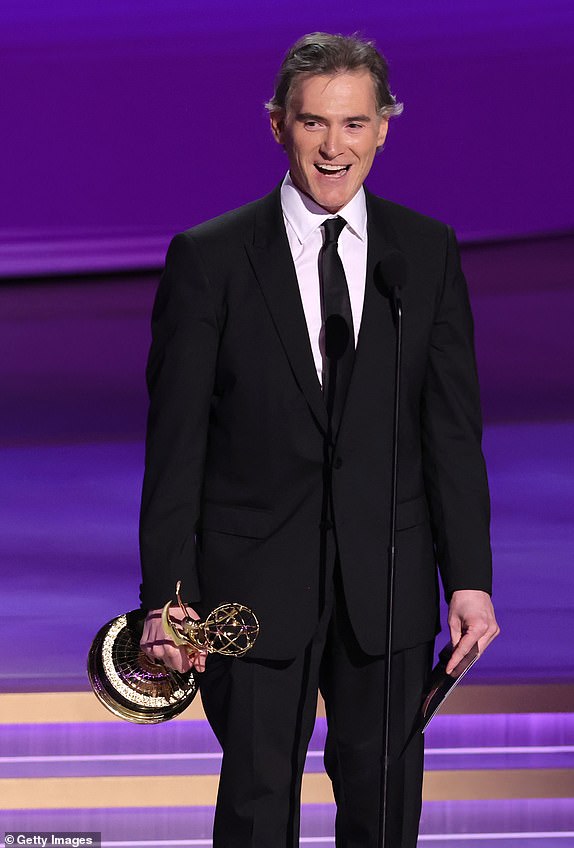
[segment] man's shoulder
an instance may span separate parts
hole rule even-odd
[[[183,234],[196,241],[203,243],[218,242],[222,240],[237,239],[243,240],[251,236],[258,216],[271,214],[274,209],[280,209],[279,193],[277,188],[265,196],[228,211],[185,230]]]

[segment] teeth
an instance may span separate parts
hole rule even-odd
[[[349,166],[345,165],[341,166],[342,165],[320,164],[322,165],[316,164],[316,168],[321,171],[327,172],[334,173],[342,172],[347,170]]]

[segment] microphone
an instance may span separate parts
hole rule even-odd
[[[395,351],[392,458],[391,481],[391,505],[389,519],[389,545],[387,555],[387,587],[385,665],[382,750],[383,754],[383,767],[380,786],[381,809],[378,844],[382,848],[389,848],[387,829],[387,822],[390,732],[390,712],[392,687],[391,674],[391,660],[393,645],[393,633],[396,557],[396,536],[399,425],[402,343],[402,325],[403,311],[400,292],[407,280],[407,262],[403,252],[393,248],[376,265],[374,271],[375,286],[381,295],[390,299],[396,331]]]
[[[329,360],[337,360],[341,359],[346,350],[350,340],[350,333],[348,325],[345,319],[340,314],[330,314],[325,322],[325,354]]]
[[[403,253],[397,249],[393,249],[386,254],[376,265],[374,271],[374,278],[375,286],[381,295],[390,299],[395,307],[400,301],[400,291],[405,285],[407,281],[407,262]]]

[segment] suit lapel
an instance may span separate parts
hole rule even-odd
[[[372,394],[379,386],[392,400],[392,371],[394,360],[395,334],[390,301],[376,289],[374,278],[374,271],[377,264],[389,250],[398,249],[397,238],[385,215],[383,202],[365,189],[367,202],[368,248],[364,303],[353,371],[348,391],[340,431],[353,430],[353,419],[355,414],[360,414],[364,398]],[[389,380],[381,380],[381,373],[389,376]]]
[[[298,282],[284,225],[279,188],[262,200],[257,207],[253,243],[246,246],[250,261],[297,382],[303,393],[315,418],[324,431],[327,426],[327,415],[320,384],[317,378],[304,312],[300,296]]]

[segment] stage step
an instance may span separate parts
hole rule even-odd
[[[494,683],[482,684],[463,684],[457,688],[441,708],[441,715],[464,714],[528,713],[571,712],[574,708],[574,683],[532,683],[503,685]],[[90,690],[83,691],[5,692],[0,693],[0,724],[48,723],[93,722],[119,722],[120,720],[103,707]],[[205,718],[199,695],[184,713],[174,719],[170,723],[186,720],[196,720]],[[320,698],[316,715],[324,716],[324,707]]]
[[[499,800],[455,802],[451,801],[424,803],[419,848],[532,848],[571,848],[574,844],[574,802],[570,799],[535,799],[528,801]],[[123,808],[6,811],[0,812],[1,834],[5,831],[101,831],[104,846],[155,848],[162,846],[210,846],[213,807],[131,809]],[[321,845],[334,848],[334,805],[302,805],[300,846]]]
[[[80,723],[67,724],[8,725],[3,728],[0,762],[0,779],[89,778],[130,776],[141,778],[152,776],[214,775],[218,773],[221,761],[221,749],[205,721],[185,721],[153,726],[141,726],[124,723],[84,725]],[[571,770],[574,776],[574,714],[510,714],[470,716],[436,716],[427,732],[425,768],[428,773],[459,771],[463,772],[517,770],[548,774]],[[325,719],[318,718],[309,748],[306,766],[306,773],[319,773],[323,771],[322,755],[326,731]]]
[[[424,805],[419,848],[531,848],[570,848],[574,845],[573,820],[573,805],[571,800],[504,801],[433,802]],[[48,819],[46,811],[2,812],[3,831],[18,830],[39,831],[48,828],[60,831],[94,831],[103,833],[104,846],[155,848],[165,845],[175,848],[179,846],[211,846],[212,807],[156,808],[144,810],[115,809],[103,810],[62,810],[50,812]],[[332,805],[307,805],[302,807],[301,828],[301,846],[321,845],[333,848],[334,812]],[[466,831],[457,833],[452,831],[463,822]]]

